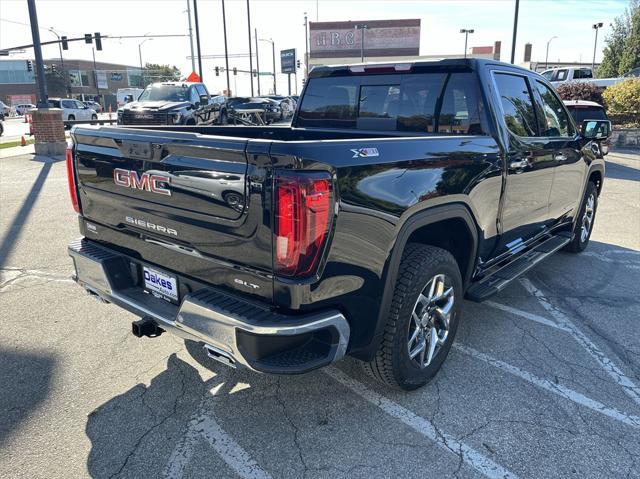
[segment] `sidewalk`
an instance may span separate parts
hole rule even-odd
[[[0,159],[12,157],[16,156],[29,155],[35,155],[35,148],[34,144],[28,144],[30,145],[0,149]]]

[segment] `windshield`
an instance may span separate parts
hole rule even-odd
[[[138,101],[188,101],[188,87],[185,85],[149,85],[139,97]]]
[[[593,106],[595,107],[577,107],[569,108],[569,110],[577,124],[581,123],[585,120],[606,120],[608,119],[605,112],[603,108]]]
[[[551,80],[552,77],[554,72],[552,71],[554,70],[550,70],[543,72],[541,75],[548,80]]]

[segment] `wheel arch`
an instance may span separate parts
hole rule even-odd
[[[600,195],[602,188],[605,175],[604,168],[603,164],[595,164],[590,168],[587,181],[593,181],[596,185],[598,192],[598,196]]]
[[[431,207],[414,214],[405,221],[400,228],[398,235],[389,255],[383,276],[384,286],[380,307],[371,344],[363,352],[363,360],[370,360],[375,354],[381,340],[390,308],[402,256],[407,244],[413,242],[440,247],[449,251],[454,257],[460,267],[464,291],[470,282],[476,262],[478,245],[478,228],[475,220],[469,208],[461,203]]]

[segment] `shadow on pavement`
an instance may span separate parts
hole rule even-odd
[[[57,160],[49,158],[46,158],[47,161],[43,161],[35,157],[33,161],[39,161],[43,163],[42,168],[33,184],[22,205],[11,223],[8,227],[0,245],[0,268],[4,267],[9,254],[12,251],[19,236],[22,228],[27,221],[39,194],[48,176],[52,166]]]
[[[92,447],[87,461],[87,468],[92,478],[103,478],[132,475],[131,470],[144,470],[145,477],[160,477],[172,450],[180,439],[185,424],[199,405],[204,389],[204,383],[195,368],[172,354],[167,361],[167,368],[152,379],[150,385],[138,384],[124,393],[111,399],[90,413],[86,427],[86,433],[91,442]],[[152,440],[144,441],[149,435]],[[131,467],[135,461],[135,468]]]
[[[606,178],[636,181],[640,181],[640,169],[638,169],[623,165],[609,161],[606,161],[605,169],[606,173],[605,174]]]
[[[33,416],[33,413],[49,394],[51,387],[51,381],[56,361],[53,355],[46,355],[34,352],[10,351],[0,348],[0,449],[11,433],[19,427],[21,423]]]

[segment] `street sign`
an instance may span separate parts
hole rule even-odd
[[[192,72],[187,78],[187,82],[201,82],[201,78],[200,77],[196,72]]]
[[[281,64],[281,73],[289,74],[296,72],[296,49],[288,49],[286,50],[281,50],[280,54]]]

